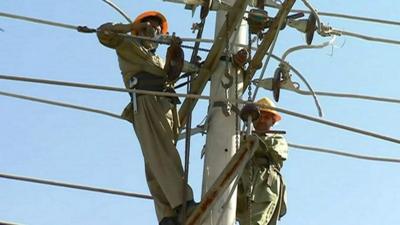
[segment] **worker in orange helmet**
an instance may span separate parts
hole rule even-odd
[[[182,218],[181,209],[184,203],[189,213],[195,206],[192,189],[189,185],[184,184],[184,173],[180,157],[175,145],[177,134],[177,118],[172,112],[176,107],[175,102],[170,98],[151,95],[138,95],[131,93],[131,103],[124,109],[122,116],[133,124],[134,129],[140,143],[144,159],[146,178],[150,192],[154,199],[155,207],[158,219],[160,225],[180,225]],[[141,14],[131,24],[117,24],[107,23],[102,25],[98,28],[97,35],[101,44],[116,50],[120,69],[123,76],[124,83],[127,88],[162,92],[167,89],[167,73],[164,69],[164,61],[154,53],[159,45],[152,40],[134,39],[127,33],[152,38],[167,34],[168,24],[164,15],[156,11],[148,11]],[[185,63],[184,72],[194,72],[197,68]],[[183,191],[187,193],[187,198],[183,200]]]
[[[258,136],[260,145],[246,166],[240,178],[238,185],[237,208],[237,218],[241,225],[276,225],[278,220],[286,213],[286,191],[284,182],[280,172],[284,162],[287,158],[288,152],[288,145],[284,137],[280,134],[271,130],[275,123],[281,120],[281,115],[276,111],[270,108],[275,106],[273,102],[267,98],[262,98],[255,103],[260,107],[260,117],[254,122],[255,134]]]

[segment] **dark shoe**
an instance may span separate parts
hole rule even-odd
[[[177,219],[176,217],[166,217],[162,219],[159,223],[159,225],[180,225],[180,224]]]

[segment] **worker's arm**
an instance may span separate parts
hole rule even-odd
[[[97,30],[97,35],[100,42],[104,45],[111,48],[115,48],[124,40],[123,36],[118,34],[126,34],[133,31],[137,31],[138,32],[142,30],[148,28],[146,27],[151,26],[151,24],[147,22],[144,23],[134,24],[133,23],[129,24],[118,24],[106,23],[100,26]]]

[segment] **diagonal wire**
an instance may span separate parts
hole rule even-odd
[[[395,138],[364,130],[357,128],[326,120],[321,119],[307,115],[281,108],[273,107],[267,107],[282,113],[294,116],[302,119],[312,121],[318,123],[353,132],[361,134],[396,143],[400,144],[400,139]],[[193,98],[212,99],[207,96],[196,95],[190,94],[178,94],[158,92],[139,90],[134,90],[119,88],[103,86],[94,85],[90,85],[78,83],[63,82],[57,81],[44,80],[48,84],[52,84],[72,86],[79,87],[83,88],[84,87],[95,89],[102,89],[111,91],[126,92],[134,92],[144,94],[157,95],[177,97],[187,96]],[[31,78],[12,77],[0,75],[0,79],[5,78],[9,80],[24,80],[30,82],[43,82],[43,80],[33,79]],[[229,101],[234,103],[237,102],[241,104],[246,104],[250,102],[239,99],[237,100],[233,99]]]
[[[31,78],[27,77],[16,76],[6,75],[0,74],[0,79],[7,80],[20,81],[24,82],[39,83],[53,85],[72,87],[83,88],[98,90],[112,91],[117,92],[134,93],[151,95],[171,97],[183,97],[197,99],[203,99],[207,100],[211,99],[208,96],[192,94],[188,94],[172,93],[152,91],[133,89],[128,89],[124,88],[114,87],[99,85],[88,84],[72,82],[59,81],[44,79]]]
[[[6,92],[0,91],[0,95],[16,98],[32,101],[47,104],[54,105],[62,107],[76,109],[78,110],[90,112],[104,115],[109,116],[115,118],[124,120],[124,118],[119,115],[105,111],[97,109],[86,107],[61,102],[44,99],[23,95]]]
[[[305,146],[292,144],[292,148],[293,147],[312,150],[320,150],[320,152],[322,152],[334,154],[351,157],[355,158],[372,160],[379,161],[396,162],[400,160],[388,158],[375,157],[358,155],[349,153],[341,152],[334,150],[330,150],[314,147]],[[75,106],[70,108],[72,108],[78,109],[80,108],[84,108],[86,109],[83,111],[87,111],[99,113],[105,115],[111,116],[120,119],[124,119],[118,115],[112,114],[107,112],[105,113],[101,113],[101,110],[92,109],[78,106],[78,107]],[[7,93],[5,95],[7,96],[21,98],[23,99],[30,100],[31,97],[23,96]],[[40,102],[49,104],[53,104],[54,103],[50,103],[51,101],[41,99],[37,99],[39,103]],[[70,105],[71,104],[60,103],[56,103],[56,105],[67,107],[66,105]],[[2,96],[5,92],[0,92]],[[37,100],[32,100],[35,101]],[[88,109],[90,110],[85,110]]]
[[[110,0],[101,0],[110,6],[114,9],[121,15],[130,23],[134,23],[133,22],[129,17],[123,10]]]
[[[318,11],[318,15],[322,16],[333,17],[342,18],[346,19],[363,21],[377,23],[383,24],[400,26],[400,22],[399,21],[389,20],[374,18],[370,17],[360,16],[349,15],[341,13],[327,12]],[[307,14],[313,13],[312,12],[308,10],[292,9],[291,12],[294,12],[299,13],[301,12]],[[276,8],[280,8],[280,7],[275,5],[269,4],[267,4],[267,6]]]
[[[375,42],[379,42],[383,43],[400,45],[400,40],[389,39],[378,37],[371,36],[357,33],[352,32],[343,30],[332,29],[332,32],[339,33],[337,34],[342,35],[349,36],[361,39]]]
[[[345,93],[327,92],[319,91],[315,91],[315,95],[316,94],[320,96],[339,97],[344,98],[351,98],[368,100],[385,102],[394,103],[400,104],[400,99],[393,98],[381,97],[365,95],[355,94]],[[293,91],[302,95],[309,95],[312,94],[308,91],[301,90],[297,89],[292,89],[290,88],[286,90],[288,90]]]
[[[335,122],[327,120],[322,119],[315,117],[299,113],[285,109],[277,107],[272,107],[263,105],[263,107],[265,107],[286,114],[299,118],[330,126],[341,129],[361,134],[379,139],[384,140],[395,143],[400,144],[400,139],[376,133],[345,125]],[[243,103],[248,103],[245,101],[243,101]],[[262,105],[255,103],[256,104],[260,106]]]
[[[0,173],[0,178],[1,178],[20,181],[34,183],[61,187],[73,189],[83,190],[87,191],[103,193],[122,196],[137,198],[146,199],[153,199],[152,197],[148,195],[122,191],[116,190],[107,189],[95,187],[86,186],[75,184],[61,182],[49,180],[40,179],[36,178],[21,176],[12,175],[10,174]]]
[[[329,154],[337,155],[347,157],[373,161],[389,162],[394,163],[400,163],[400,159],[390,158],[377,157],[364,155],[355,154],[337,150],[324,148],[309,146],[294,144],[290,144],[289,142],[289,147],[295,148],[301,150],[316,152],[319,152]]]

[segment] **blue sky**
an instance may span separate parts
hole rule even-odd
[[[144,177],[142,155],[131,125],[125,122],[100,115],[51,106],[0,96],[0,173],[21,175],[141,193],[148,193]],[[398,172],[400,168],[398,164],[364,161],[290,149],[289,158],[282,170],[288,186],[288,213],[280,224],[314,225],[399,224],[400,201]],[[100,45],[94,34],[82,34],[66,29],[0,18],[0,57],[0,74],[13,75],[123,87],[115,52]],[[152,201],[40,185],[0,179],[0,220],[32,225],[67,225],[71,224],[100,225],[157,224]],[[338,37],[334,48],[299,51],[288,56],[288,62],[302,72],[315,90],[352,93],[399,98],[398,53],[399,46],[370,42],[349,37]],[[275,129],[287,130],[287,138],[290,143],[339,149],[354,153],[388,157],[400,158],[399,145],[299,119],[284,114],[283,119]],[[2,0],[0,4],[0,11],[95,28],[106,22],[125,22],[123,18],[100,0],[79,1],[21,0]],[[319,97],[326,119],[394,137],[399,137],[398,124],[400,112],[398,104],[325,97]],[[129,99],[126,94],[0,80],[0,90],[77,104],[106,110],[119,114]],[[142,1],[117,0],[118,4],[134,18],[141,11],[156,9],[161,11],[168,17],[171,31],[182,37],[194,37],[190,30],[192,23],[198,21],[198,15],[192,18],[190,11],[183,10],[183,6],[154,0]],[[373,1],[354,2],[332,0],[311,2],[318,10],[395,20],[399,20],[400,2],[393,0],[381,2]],[[400,30],[394,26],[321,17],[322,22],[339,29],[395,39],[400,39]],[[279,107],[310,115],[317,116],[317,111],[311,98],[282,90]],[[190,182],[195,191],[196,199],[200,200],[202,164],[200,154],[205,137],[195,136],[192,143]],[[281,56],[287,48],[304,43],[304,35],[288,27],[280,35],[274,53]],[[194,125],[204,119],[207,102],[201,101],[194,112]],[[214,11],[209,17],[204,37],[213,38],[215,15]],[[278,64],[272,60],[267,70],[267,76],[271,76]],[[260,90],[258,97],[264,96],[273,97],[269,91]],[[326,42],[327,38],[315,37],[315,43]],[[295,8],[305,8],[299,0]],[[166,46],[160,48],[160,55],[164,55]],[[181,142],[179,149],[182,154],[183,148]],[[191,54],[187,50],[186,59]],[[300,82],[294,75],[293,80]]]

